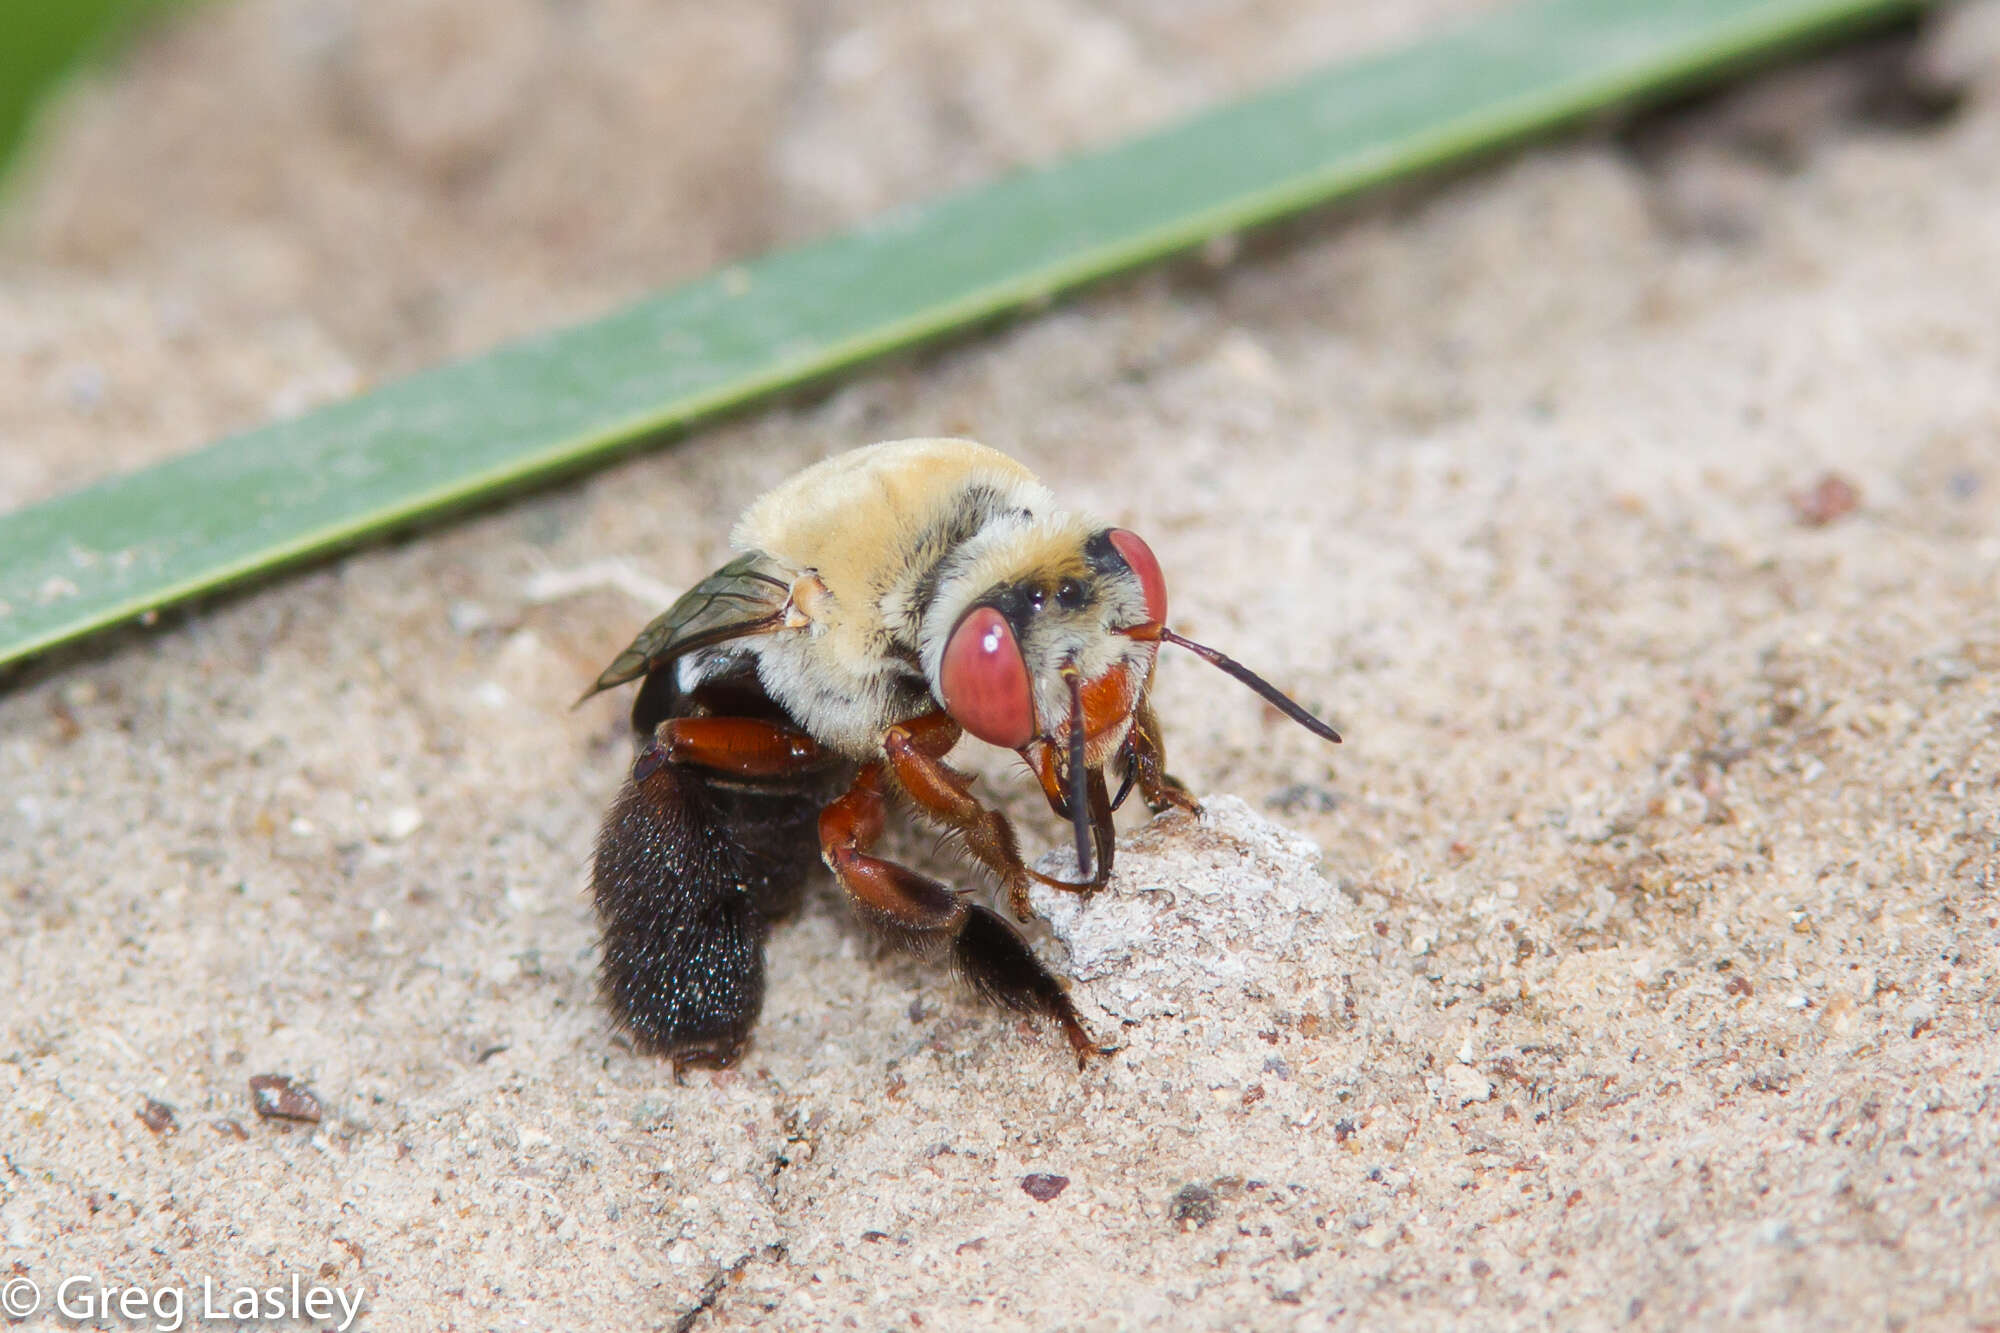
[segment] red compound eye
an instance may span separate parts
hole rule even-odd
[[[1114,529],[1109,533],[1109,540],[1138,578],[1144,593],[1149,622],[1155,625],[1164,625],[1167,609],[1167,600],[1164,576],[1156,557],[1144,541],[1130,530]]]
[[[1004,748],[1019,749],[1035,736],[1035,716],[1028,672],[1016,640],[1005,618],[991,606],[980,606],[967,613],[954,630],[943,655],[939,681],[946,712],[968,732],[979,739]]]

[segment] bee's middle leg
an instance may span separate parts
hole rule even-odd
[[[1081,1065],[1098,1048],[1084,1028],[1061,983],[1035,955],[1021,936],[998,915],[959,896],[945,885],[908,868],[869,854],[882,832],[887,802],[885,765],[878,761],[864,766],[847,792],[821,811],[819,830],[823,858],[863,918],[899,946],[926,956],[948,951],[955,969],[987,1000],[1019,1013],[1040,1015],[1057,1021]]]

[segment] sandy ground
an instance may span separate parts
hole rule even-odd
[[[1575,140],[1252,246],[1227,268],[1187,264],[450,528],[273,584],[29,672],[0,701],[0,1278],[186,1290],[312,1282],[364,1296],[363,1329],[1577,1326],[1970,1327],[2000,1322],[2000,906],[2000,8],[1960,9],[1906,49],[1809,66],[1635,133]],[[157,35],[58,114],[0,240],[0,503],[21,503],[944,187],[1099,140],[1330,57],[1391,41],[1475,6],[1034,0],[993,12],[954,6],[242,0]],[[1145,532],[1165,563],[1182,621],[1330,713],[1349,743],[1331,752],[1195,661],[1168,660],[1156,693],[1178,773],[1212,799],[1205,822],[1134,823],[1113,895],[1037,936],[1122,1053],[1078,1075],[1056,1041],[978,1006],[931,969],[879,951],[824,885],[771,944],[773,991],[743,1067],[682,1082],[611,1038],[592,993],[593,923],[582,891],[593,827],[627,763],[620,698],[566,706],[656,604],[721,561],[728,516],[804,462],[872,438],[969,432],[1019,454],[1075,503]],[[248,1080],[274,1073],[312,1091],[318,1125],[259,1118]],[[1016,773],[979,761],[1038,846],[1062,840]]]

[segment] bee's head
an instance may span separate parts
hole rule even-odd
[[[1064,805],[1075,826],[1078,868],[1090,866],[1094,823],[1109,823],[1109,808],[1094,814],[1086,802],[1086,772],[1099,773],[1125,743],[1148,686],[1160,642],[1179,643],[1248,686],[1274,707],[1323,738],[1338,743],[1334,730],[1232,658],[1167,629],[1165,580],[1157,559],[1143,540],[1127,529],[1093,527],[1069,516],[1016,513],[987,521],[940,562],[921,625],[922,661],[933,695],[963,730],[989,743],[1024,752],[1039,743],[1043,759],[1063,755]]]
[[[1166,608],[1164,579],[1155,556],[1140,538],[1124,529],[1097,529],[1067,516],[1046,516],[1014,526],[990,527],[967,542],[950,562],[924,621],[924,665],[933,690],[949,715],[974,737],[1015,750],[1039,740],[1061,746],[1071,741],[1080,715],[1086,764],[1098,767],[1122,743],[1157,654],[1157,637],[1146,632],[1163,625]]]

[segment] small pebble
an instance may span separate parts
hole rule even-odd
[[[1218,1212],[1217,1196],[1210,1188],[1198,1184],[1187,1184],[1177,1192],[1170,1205],[1170,1218],[1184,1231],[1205,1228],[1215,1220]]]
[[[450,628],[460,636],[469,636],[492,626],[494,622],[492,615],[480,603],[465,599],[452,601],[447,611],[447,617]]]
[[[389,812],[383,824],[383,836],[390,841],[401,841],[410,837],[422,827],[424,820],[422,812],[414,806],[402,806]]]
[[[1454,1065],[1447,1069],[1444,1078],[1449,1099],[1459,1105],[1488,1100],[1492,1094],[1491,1080],[1476,1070],[1464,1065]]]
[[[310,1090],[296,1084],[285,1075],[261,1074],[248,1079],[255,1111],[260,1117],[317,1124],[322,1118],[322,1108],[317,1098]]]
[[[1796,516],[1802,525],[1810,527],[1824,527],[1846,516],[1859,507],[1861,497],[1859,488],[1838,473],[1826,472],[1808,489],[1791,493],[1790,500]]]
[[[1023,1176],[1020,1181],[1021,1189],[1037,1202],[1050,1202],[1062,1193],[1070,1183],[1068,1177],[1054,1174],[1032,1173]]]
[[[153,1099],[147,1099],[143,1106],[135,1115],[156,1136],[178,1131],[178,1126],[174,1112],[170,1106]]]

